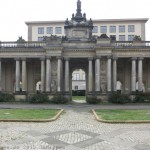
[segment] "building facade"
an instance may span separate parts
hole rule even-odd
[[[27,23],[29,30],[29,41],[25,41],[20,37],[17,42],[0,42],[0,91],[7,93],[14,93],[17,99],[25,99],[27,95],[39,92],[46,93],[50,96],[57,94],[63,95],[64,96],[71,100],[72,90],[72,73],[77,69],[81,69],[85,71],[86,91],[86,96],[96,96],[105,99],[109,93],[118,91],[119,89],[122,93],[133,94],[137,91],[142,92],[150,92],[150,42],[145,40],[145,24],[148,19],[141,19],[137,21],[141,29],[137,30],[138,36],[134,36],[134,40],[127,41],[123,40],[118,41],[113,38],[111,38],[105,34],[98,36],[93,36],[94,25],[92,19],[86,20],[86,14],[81,14],[81,2],[78,0],[77,5],[77,10],[76,14],[73,14],[71,20],[66,19],[64,23],[65,36],[52,35],[43,37],[43,31],[38,24],[36,29],[32,28],[31,23]],[[37,41],[38,39],[37,31],[42,34],[42,41]],[[120,24],[120,22],[116,28],[117,31]],[[43,28],[43,24],[41,24],[41,28]],[[114,26],[111,30],[115,30]],[[129,27],[129,24],[124,26]],[[43,29],[45,30],[49,25]],[[134,29],[137,28],[135,24]],[[131,24],[132,26],[135,20]],[[131,30],[133,31],[133,25]],[[60,29],[56,30],[60,32]],[[34,32],[35,29],[36,36]]]
[[[148,18],[134,18],[130,19],[114,19],[92,20],[93,22],[93,27],[92,34],[96,36],[98,36],[102,34],[107,34],[108,37],[115,37],[117,41],[132,41],[134,36],[136,35],[140,36],[142,40],[145,40],[146,39],[145,34],[145,24],[148,20]],[[65,20],[61,21],[42,21],[26,22],[26,24],[28,27],[28,41],[41,41],[43,40],[43,36],[57,35],[58,36],[65,36],[65,32],[64,25]]]

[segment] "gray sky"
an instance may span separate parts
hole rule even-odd
[[[60,20],[64,20],[67,18],[71,18],[71,14],[76,12],[76,4],[77,0],[0,0],[0,17],[1,21],[0,26],[0,41],[16,41],[18,38],[18,36],[22,36],[26,41],[27,39],[27,26],[25,25],[25,21],[41,21]],[[82,2],[82,13],[86,13],[87,14],[87,18],[98,19],[109,19],[132,18],[150,18],[150,0],[81,0]],[[146,40],[150,42],[150,20],[149,20],[146,25]]]

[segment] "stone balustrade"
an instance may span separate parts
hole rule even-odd
[[[0,42],[0,48],[35,48],[44,47],[45,43],[43,42]]]

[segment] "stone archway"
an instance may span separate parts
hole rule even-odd
[[[73,87],[71,87],[76,85],[73,83],[72,76],[73,78],[72,74],[74,71],[78,69],[78,70],[82,70],[80,76],[79,74],[80,78],[79,80],[78,80],[77,78],[77,82],[76,82],[78,86],[78,90],[85,90],[85,96],[86,98],[88,83],[87,81],[88,77],[88,59],[84,58],[71,58],[69,64],[70,62],[70,81],[69,79],[70,83],[70,90],[71,96],[72,98],[72,93]],[[84,78],[84,80],[80,80],[80,79],[83,79],[83,78],[81,78],[81,77],[84,73]],[[76,77],[78,78],[77,75]],[[83,85],[84,83],[84,87]]]
[[[85,99],[86,99],[85,97],[87,88],[86,85],[86,72],[82,69],[76,69],[72,71],[72,79],[71,84],[72,92],[71,96],[72,94],[72,101],[79,103],[85,103]]]

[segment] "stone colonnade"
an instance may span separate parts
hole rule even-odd
[[[100,89],[101,81],[101,57],[96,57],[95,59],[91,58],[88,59],[88,93],[92,93],[94,90],[94,88],[97,93],[101,92],[101,87]],[[16,67],[15,74],[15,90],[16,92],[20,92],[20,81],[22,78],[22,92],[27,92],[27,65],[26,58],[18,59],[17,57],[15,60]],[[142,91],[143,77],[143,58],[136,58],[136,57],[131,59],[131,91],[134,92],[136,91],[136,75],[138,78],[138,91]],[[50,93],[51,91],[51,74],[52,70],[51,61],[51,57],[47,57],[46,60],[43,58],[40,59],[41,63],[41,92],[45,92]],[[109,56],[107,58],[107,86],[107,91],[108,93],[114,91],[116,91],[117,77],[117,57],[113,57]],[[64,85],[65,85],[64,89],[65,93],[70,91],[69,76],[69,58],[64,58],[65,68]],[[62,59],[61,57],[57,57],[57,92],[61,92],[62,91],[61,82]],[[0,92],[2,89],[2,63],[0,58]],[[136,69],[136,61],[138,61],[138,74],[137,76]],[[95,62],[95,73],[92,71],[94,70],[93,66],[93,62]],[[20,66],[22,63],[22,73],[20,73]],[[95,79],[95,83],[93,85],[93,79]],[[95,87],[92,86],[95,85]]]

